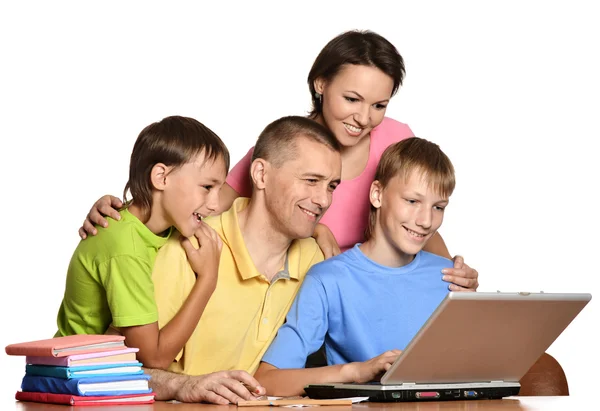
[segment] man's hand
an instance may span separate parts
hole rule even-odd
[[[108,226],[108,221],[103,217],[108,216],[116,220],[120,220],[120,215],[118,211],[123,205],[121,200],[116,197],[109,195],[105,195],[95,202],[87,215],[82,227],[79,228],[78,232],[81,239],[85,240],[88,234],[95,235],[97,234],[97,230],[94,225],[95,224],[105,228]]]
[[[260,383],[245,371],[234,370],[236,371],[224,371],[198,376],[189,376],[176,392],[175,399],[182,402],[206,402],[216,404],[226,405],[231,403],[234,404],[241,400],[253,400],[266,393],[266,389],[260,385]],[[250,392],[246,386],[256,388],[255,392]]]
[[[478,280],[478,271],[466,265],[462,256],[455,256],[453,260],[454,264],[454,268],[446,268],[441,271],[444,275],[442,279],[450,283],[449,290],[454,291],[476,291],[479,285]]]

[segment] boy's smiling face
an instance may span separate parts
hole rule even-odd
[[[183,236],[190,237],[200,225],[200,220],[214,212],[219,202],[219,192],[225,181],[227,172],[223,157],[219,156],[215,159],[206,159],[203,151],[186,164],[169,172],[166,177],[167,181],[161,203],[166,218]]]
[[[423,174],[417,171],[411,171],[406,180],[399,176],[393,177],[383,189],[377,180],[371,187],[371,203],[378,209],[375,233],[377,243],[384,244],[389,251],[396,253],[406,263],[412,261],[413,256],[419,252],[442,224],[445,208],[448,204],[448,198],[441,196]]]

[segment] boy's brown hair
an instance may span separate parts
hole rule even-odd
[[[151,169],[160,162],[167,166],[181,167],[203,151],[206,161],[213,161],[222,156],[228,171],[230,159],[228,150],[222,140],[211,130],[198,121],[192,118],[179,116],[171,116],[149,125],[142,130],[135,142],[130,161],[129,178],[124,190],[123,197],[127,205],[126,193],[131,192],[132,199],[143,211],[147,216],[152,206],[152,196]]]

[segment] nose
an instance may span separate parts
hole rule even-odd
[[[208,210],[212,213],[218,208],[219,204],[219,196],[220,190],[217,190],[213,189],[209,194],[205,205]]]
[[[362,127],[366,127],[369,123],[370,117],[370,106],[367,104],[363,102],[363,103],[359,104],[357,110],[357,111],[354,115],[354,119],[358,124],[358,125]]]
[[[431,228],[432,222],[432,209],[428,207],[423,207],[418,211],[417,215],[416,224],[421,227],[427,229]]]
[[[313,193],[312,198],[313,203],[319,206],[321,210],[326,210],[329,206],[331,202],[332,193],[328,190],[328,186],[323,187],[319,187],[315,189]]]

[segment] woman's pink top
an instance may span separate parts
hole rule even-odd
[[[342,251],[349,249],[359,242],[364,242],[364,233],[367,226],[370,207],[369,196],[370,185],[373,182],[378,162],[384,150],[391,145],[404,139],[415,136],[408,125],[386,117],[381,124],[372,130],[370,134],[370,151],[368,160],[365,168],[361,174],[350,180],[343,180],[334,192],[331,206],[319,222],[327,225],[334,235]],[[251,161],[253,150],[253,146],[248,152],[233,168],[227,178],[227,183],[241,196],[250,197],[252,192],[252,186],[249,175]]]

